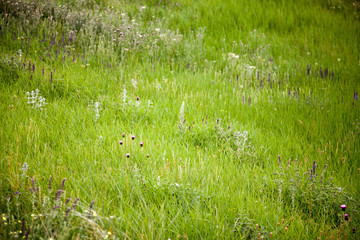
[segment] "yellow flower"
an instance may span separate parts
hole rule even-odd
[[[6,221],[6,217],[3,216],[2,218],[5,222]]]

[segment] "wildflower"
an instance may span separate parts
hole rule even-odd
[[[64,184],[66,180],[66,178],[64,178],[61,185],[60,189],[63,190]]]
[[[55,197],[55,201],[59,199],[63,191],[64,190],[60,190],[56,192]]]
[[[136,139],[135,138],[134,134],[132,137],[132,140]]]
[[[21,170],[23,172],[22,176],[24,176],[26,173],[28,169],[29,165],[25,162],[22,167]]]
[[[149,158],[149,154],[147,154],[147,158]]]
[[[343,211],[345,211],[347,206],[345,205],[341,205],[342,212]]]
[[[113,39],[113,42],[116,42],[116,39]]]
[[[71,198],[68,198],[65,203],[65,206],[70,200],[71,202]]]
[[[144,143],[142,142],[140,142],[140,146],[142,147]]]
[[[349,219],[349,215],[347,214],[345,214],[344,217],[347,222]]]
[[[355,232],[355,228],[352,228],[353,233],[355,234],[356,230]]]
[[[60,207],[61,206],[57,205],[52,209],[54,210],[60,208]]]
[[[136,100],[139,101],[139,97],[136,97]]]
[[[316,165],[315,160],[313,162],[313,166],[312,171],[313,169],[313,174],[315,174],[315,169]]]
[[[281,162],[280,155],[278,155],[279,162],[278,163],[280,166]]]
[[[123,143],[123,141],[119,141],[119,144],[122,145]]]
[[[126,157],[129,158],[130,156],[129,152],[128,154],[127,152]]]
[[[123,138],[125,137],[125,133],[122,134]]]
[[[271,231],[269,234],[270,239],[273,235],[273,233]]]

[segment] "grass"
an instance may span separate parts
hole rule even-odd
[[[348,1],[313,1],[310,6],[306,1],[139,1],[42,1],[17,1],[0,1],[0,49],[1,53],[0,72],[1,125],[0,138],[0,208],[1,214],[0,237],[6,239],[78,239],[82,238],[99,239],[238,239],[308,239],[359,238],[359,104],[357,95],[359,90],[359,3]],[[348,205],[345,212],[340,209],[343,204]],[[30,94],[37,89],[37,99]],[[46,99],[38,106],[40,96]]]

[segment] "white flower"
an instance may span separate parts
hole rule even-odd
[[[228,53],[229,60],[230,59],[239,59],[239,55],[235,55],[235,54],[230,52],[231,53]]]

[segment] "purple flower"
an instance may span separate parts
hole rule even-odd
[[[71,198],[68,198],[65,203],[65,206],[70,200],[71,202]]]
[[[316,164],[314,159],[313,163],[313,167],[312,170],[313,174],[315,174],[315,170]]]
[[[95,202],[96,201],[92,201],[89,208],[89,213],[88,217],[90,220],[92,213],[92,209]]]
[[[74,202],[73,207],[72,205],[72,209],[76,207],[77,206],[77,202],[81,199],[79,198],[77,198]]]
[[[327,164],[325,164],[323,169],[324,173],[327,166]]]
[[[278,163],[280,166],[281,162],[281,159],[279,154],[278,157],[279,161]]]
[[[347,222],[349,219],[349,215],[347,214],[345,214],[344,217]]]
[[[119,141],[119,144],[122,145],[123,143],[123,141]]]
[[[26,223],[25,219],[22,223],[21,232],[22,233],[24,233]]]
[[[144,143],[142,141],[141,143],[140,141],[140,145],[142,148]]]
[[[113,39],[113,42],[116,42],[116,39]]]
[[[323,78],[323,73],[321,68],[320,66],[320,70],[319,70],[321,78]]]
[[[129,25],[127,29],[128,29],[129,31],[130,27]]]
[[[13,194],[16,195],[20,195],[22,194],[18,191],[17,191]]]
[[[132,138],[133,141],[135,138],[134,134],[131,138]]]
[[[347,206],[345,205],[341,205],[342,212],[343,211],[345,211]]]
[[[72,208],[68,208],[66,211],[65,221],[67,221],[68,215]]]
[[[120,30],[121,29],[117,29],[118,33]]]
[[[48,186],[49,191],[51,189],[52,177],[51,175],[50,177],[49,183]]]
[[[123,35],[123,32],[118,33],[121,35]]]
[[[125,137],[125,133],[122,134],[123,138]]]
[[[355,228],[352,228],[353,233],[355,234],[356,230],[355,232]]]
[[[31,229],[30,225],[25,235],[25,240],[26,238],[27,240],[30,233]]]
[[[149,154],[147,154],[147,158],[149,158]]]
[[[33,72],[35,72],[35,65],[34,63],[32,68]]]
[[[129,158],[130,156],[129,152],[128,154],[127,152],[126,157]]]
[[[55,201],[59,199],[63,191],[64,190],[58,190],[55,195]]]
[[[136,100],[139,101],[139,97],[136,97]]]
[[[57,205],[52,209],[54,210],[60,208],[60,207],[61,206]]]
[[[63,190],[64,184],[66,180],[66,178],[64,178],[61,185],[60,189]]]

